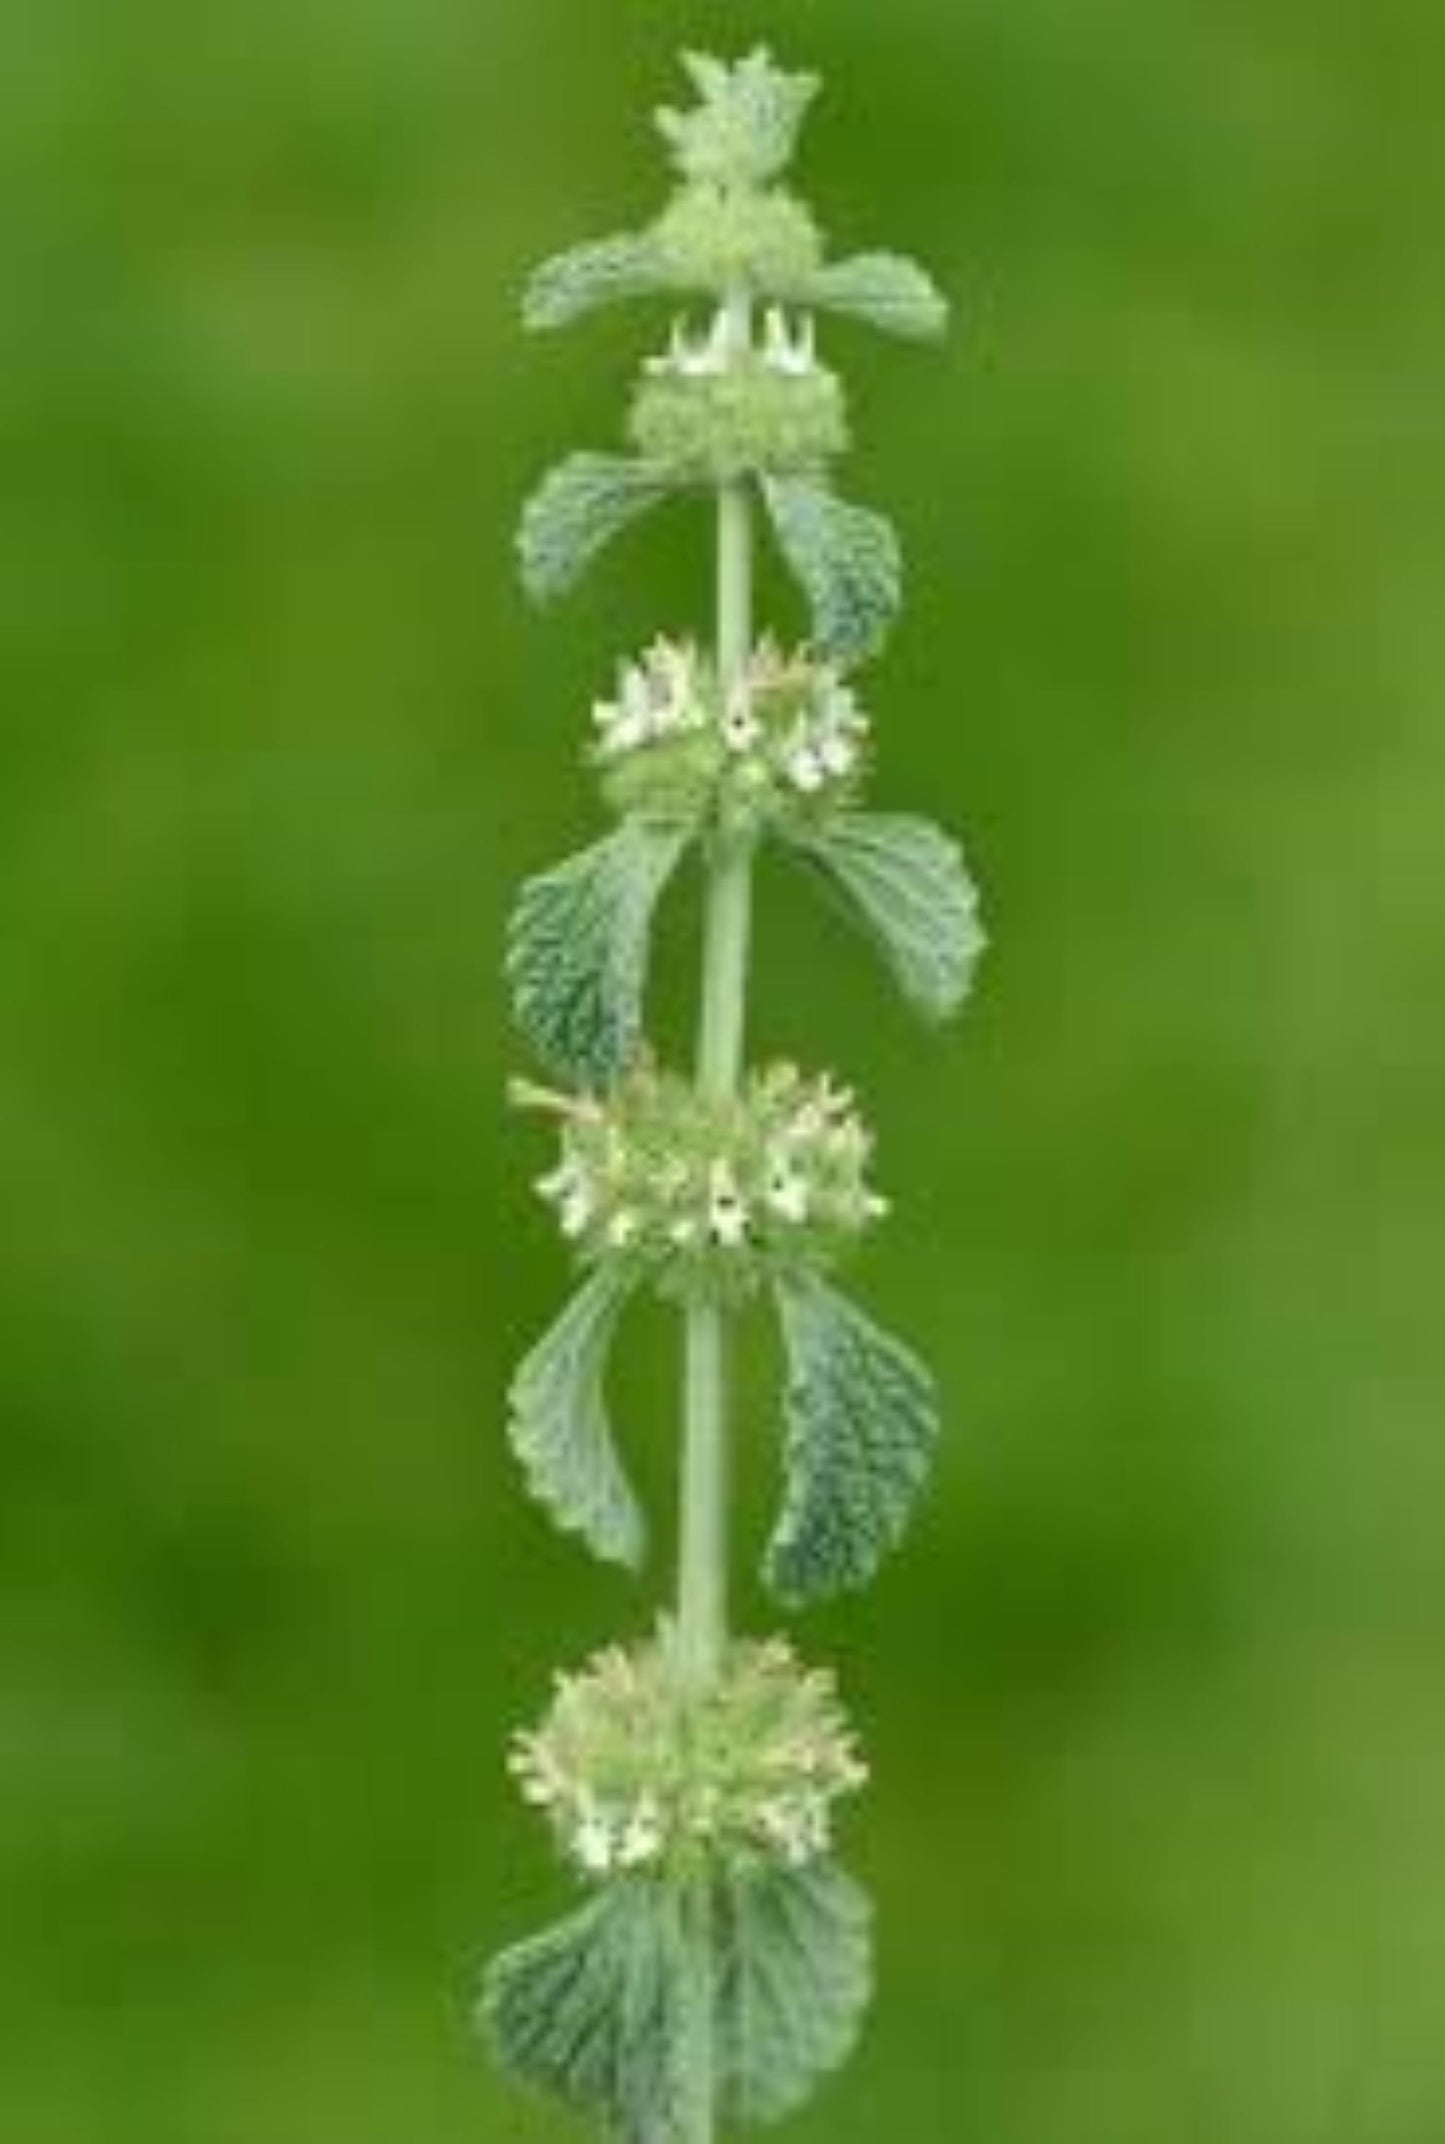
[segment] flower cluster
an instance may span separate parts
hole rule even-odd
[[[659,640],[638,660],[623,664],[615,697],[594,708],[595,758],[608,800],[617,812],[695,826],[724,823],[737,827],[791,821],[814,822],[854,798],[866,761],[872,726],[837,667],[800,654],[785,656],[769,641],[761,643],[738,690],[725,698],[713,665],[691,645]]]
[[[704,337],[691,336],[683,322],[675,325],[667,351],[647,361],[630,417],[633,442],[643,456],[702,481],[727,481],[753,470],[783,473],[813,472],[847,449],[848,435],[845,397],[839,377],[818,362],[812,318],[805,315],[795,328],[781,309],[773,306],[765,315],[763,343],[740,351],[732,348],[726,313],[718,312]]]
[[[554,1700],[540,1728],[516,1736],[509,1763],[525,1800],[545,1812],[568,1859],[593,1880],[628,1871],[723,1863],[732,1867],[770,1860],[797,1867],[828,1850],[833,1803],[862,1786],[867,1775],[829,1672],[804,1670],[784,1640],[734,1642],[721,1676],[701,1693],[681,1676],[667,1625],[656,1638],[631,1649],[613,1647],[596,1656],[579,1674],[559,1676]]]
[[[562,1232],[588,1258],[626,1258],[668,1294],[745,1293],[767,1274],[826,1267],[887,1207],[866,1180],[872,1144],[848,1091],[782,1063],[752,1075],[739,1097],[709,1100],[687,1081],[644,1065],[606,1097],[560,1102],[563,1121],[561,1161],[536,1186],[557,1212]]]

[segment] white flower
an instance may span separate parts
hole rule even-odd
[[[737,696],[728,707],[721,725],[723,738],[729,750],[738,754],[746,753],[756,747],[762,737],[762,728],[745,693]]]
[[[685,322],[680,319],[673,323],[667,352],[645,360],[644,371],[655,377],[670,375],[685,378],[697,378],[715,376],[727,371],[729,362],[730,328],[725,310],[718,312],[707,335],[701,341],[689,335]]]
[[[609,1221],[607,1233],[609,1244],[615,1249],[627,1249],[636,1239],[640,1225],[638,1215],[630,1209],[623,1208],[616,1211]]]
[[[811,1202],[810,1188],[805,1177],[790,1167],[780,1166],[773,1173],[767,1191],[767,1203],[779,1217],[793,1224],[801,1224],[806,1220]]]
[[[556,1203],[564,1198],[572,1191],[577,1181],[576,1165],[571,1160],[564,1160],[555,1168],[536,1180],[534,1188],[543,1199],[551,1203]]]
[[[646,672],[636,664],[628,664],[622,667],[620,678],[620,702],[623,715],[645,723],[650,720],[652,705],[652,694]]]
[[[616,1861],[621,1868],[635,1868],[656,1860],[664,1848],[664,1835],[657,1806],[653,1797],[645,1795],[634,1809],[624,1828],[617,1847]]]
[[[709,1227],[715,1242],[726,1248],[738,1248],[746,1237],[749,1217],[746,1203],[739,1192],[728,1163],[721,1160],[714,1163],[710,1175]]]
[[[611,753],[620,754],[636,750],[649,742],[652,732],[651,717],[624,712],[614,724],[608,736],[608,749]]]
[[[559,1209],[559,1226],[564,1237],[573,1241],[584,1233],[595,1213],[595,1199],[588,1185],[577,1183],[565,1196]]]
[[[575,1831],[572,1843],[575,1855],[583,1869],[589,1873],[600,1875],[610,1872],[614,1860],[614,1839],[612,1829],[605,1818],[593,1808],[584,1813]]]
[[[770,307],[766,313],[763,356],[765,365],[772,370],[788,376],[803,377],[814,371],[816,355],[815,325],[811,315],[805,316],[796,337],[791,334],[783,310],[778,307]]]
[[[786,772],[793,785],[803,793],[813,793],[823,786],[826,779],[826,771],[818,755],[811,746],[802,745],[791,752],[786,764]]]
[[[857,748],[849,737],[840,731],[833,731],[822,737],[815,748],[819,759],[827,774],[834,777],[844,776],[854,768],[858,758]]]

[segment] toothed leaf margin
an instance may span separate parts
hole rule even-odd
[[[545,476],[524,507],[517,543],[523,584],[531,599],[544,605],[571,591],[598,555],[624,531],[681,487],[674,472],[637,458],[585,452],[568,457]]]
[[[687,834],[639,819],[628,819],[611,835],[522,884],[508,933],[507,968],[517,1024],[550,1068],[585,1088],[606,1089],[629,1068],[640,1041],[653,918],[659,900],[687,845]]]
[[[656,241],[649,233],[626,233],[578,245],[542,263],[529,278],[523,304],[523,322],[531,330],[552,330],[561,328],[611,304],[664,292],[673,286],[671,274]]]
[[[908,257],[884,252],[855,255],[824,267],[794,294],[797,302],[849,316],[902,339],[924,342],[938,340],[946,333],[949,320],[949,303],[926,270]]]
[[[765,1559],[765,1581],[780,1599],[793,1606],[864,1587],[905,1530],[930,1467],[938,1429],[938,1404],[933,1376],[911,1349],[872,1320],[847,1297],[817,1276],[779,1280],[775,1290],[789,1371],[785,1400],[784,1504]]]
[[[567,1919],[503,1953],[486,1973],[478,2016],[502,2067],[518,2081],[553,2095],[627,2144],[669,2144],[680,2135],[689,2039],[688,2005],[699,1989],[688,1886],[659,1877],[619,1878]],[[871,1907],[861,1887],[834,1862],[822,1858],[796,1869],[763,1864],[719,1876],[705,1905],[714,1948],[712,1971],[700,1980],[703,2001],[711,1990],[718,2117],[739,2126],[773,2122],[801,2106],[821,2079],[843,2064],[856,2041],[872,1990]]]
[[[815,478],[771,476],[761,482],[781,552],[806,595],[812,613],[813,635],[818,651],[844,665],[858,663],[877,651],[886,637],[901,600],[902,559],[897,536],[889,520],[874,511],[845,502]]]
[[[619,1458],[605,1399],[604,1378],[619,1316],[636,1282],[606,1264],[596,1268],[517,1369],[509,1393],[511,1443],[523,1467],[530,1492],[564,1532],[577,1533],[600,1559],[638,1568],[645,1553],[646,1531],[642,1513]]]
[[[937,824],[915,815],[849,812],[817,827],[789,830],[788,847],[840,894],[843,908],[874,942],[906,1001],[928,1020],[943,1021],[956,1014],[967,1000],[987,938],[978,916],[978,896],[960,845]]]

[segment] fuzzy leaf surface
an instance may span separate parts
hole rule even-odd
[[[684,55],[683,65],[701,102],[694,110],[680,112],[667,107],[657,113],[657,123],[680,171],[689,179],[709,185],[744,187],[762,185],[774,178],[791,162],[802,121],[820,86],[818,76],[780,71],[766,51],[760,48],[735,64],[696,51]]]
[[[698,1983],[689,1956],[688,1893],[663,1877],[635,1876],[614,1880],[575,1914],[499,1956],[486,1974],[479,2014],[502,2067],[518,2081],[553,2095],[627,2144],[680,2144],[689,2035],[686,2005]],[[719,1878],[713,1893],[714,1967],[712,1981],[718,2117],[731,2126],[773,2122],[800,2107],[820,2079],[843,2063],[856,2041],[872,1989],[871,1910],[864,1891],[835,1863],[821,1858],[801,1868],[764,1867]]]
[[[645,1525],[618,1454],[605,1399],[605,1374],[618,1319],[634,1283],[611,1267],[600,1266],[593,1272],[519,1366],[509,1391],[510,1437],[532,1494],[562,1530],[578,1534],[599,1558],[637,1568],[645,1551]]]
[[[837,1863],[821,1858],[799,1868],[770,1867],[732,1876],[721,1887],[718,1918],[717,2047],[722,2120],[747,2125],[774,2121],[799,2108],[822,2077],[840,2067],[854,2048],[872,1990],[871,1909],[865,1892]]]
[[[671,286],[668,272],[655,241],[647,233],[626,233],[578,245],[542,263],[531,276],[524,294],[523,316],[526,327],[535,330],[559,329],[613,303],[664,291]]]
[[[596,1090],[608,1087],[630,1066],[640,1039],[652,924],[656,906],[688,843],[685,833],[638,820],[626,820],[612,835],[523,883],[508,931],[507,970],[518,1025],[548,1066],[571,1081]]]
[[[669,2144],[678,2134],[679,2062],[683,2041],[681,2006],[687,1977],[681,1894],[670,1884],[649,1878],[635,1877],[614,1882],[563,1922],[501,1954],[486,1975],[479,2013],[502,2068],[520,2082],[555,2095],[580,2115],[592,2118],[625,2144]]]
[[[937,341],[948,330],[949,303],[926,270],[910,258],[885,252],[855,255],[822,268],[796,295],[798,302],[853,317],[904,340]]]
[[[814,1276],[779,1282],[776,1290],[787,1360],[784,1505],[765,1558],[765,1579],[780,1600],[795,1605],[862,1588],[903,1533],[928,1474],[938,1429],[938,1399],[932,1375],[914,1353],[830,1284]]]
[[[988,942],[978,916],[978,896],[958,843],[934,822],[913,815],[849,812],[816,830],[793,834],[790,846],[842,894],[844,908],[876,944],[905,999],[928,1020],[945,1020],[957,1012],[968,998],[978,960]]]
[[[524,507],[517,541],[523,584],[530,598],[542,604],[570,592],[596,557],[625,530],[679,488],[672,473],[635,458],[586,452],[570,456],[545,476]]]
[[[812,478],[774,476],[762,482],[780,549],[805,593],[812,611],[813,637],[819,652],[843,664],[857,663],[876,651],[886,636],[901,599],[902,562],[897,536],[889,520],[873,511],[841,500],[824,484]]]

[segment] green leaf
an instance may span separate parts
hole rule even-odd
[[[780,547],[809,601],[813,616],[813,633],[819,652],[844,664],[860,661],[875,651],[885,637],[901,600],[901,557],[895,530],[881,514],[842,501],[817,479],[778,476],[763,478],[763,487]]]
[[[665,291],[672,285],[668,269],[654,239],[648,234],[626,233],[574,247],[544,262],[531,275],[524,298],[523,315],[526,326],[534,330],[558,329],[612,303]]]
[[[865,1893],[835,1863],[821,1859],[796,1870],[770,1865],[722,1876],[711,1891],[712,1968],[697,1975],[689,1887],[653,1875],[618,1878],[569,1918],[501,1955],[486,1976],[478,2013],[503,2069],[520,2082],[551,2093],[628,2144],[679,2144],[684,2128],[691,2001],[712,1996],[718,2118],[730,2124],[769,2123],[798,2108],[821,2077],[839,2066],[852,2049],[871,1993],[871,1913]]]
[[[548,1066],[581,1086],[600,1090],[612,1084],[632,1063],[640,1038],[652,923],[659,898],[688,844],[685,832],[630,818],[608,837],[522,884],[508,933],[507,969],[517,1023]]]
[[[836,1864],[822,1858],[796,1870],[767,1865],[729,1878],[721,1888],[718,1918],[719,1937],[717,2035],[721,2117],[726,2121],[748,2124],[775,2121],[800,2107],[820,2078],[838,2068],[852,2051],[872,1992],[871,1909],[863,1889]]]
[[[927,1019],[943,1020],[957,1013],[968,997],[977,963],[988,941],[978,918],[978,896],[960,847],[944,830],[927,820],[907,814],[846,813],[814,829],[801,828],[789,834],[790,846],[843,894],[845,907],[877,945],[905,998]]]
[[[479,2013],[502,2069],[519,2081],[554,2094],[580,2114],[592,2117],[628,2144],[661,2144],[678,2136],[679,2064],[684,2043],[682,2006],[688,1981],[682,1894],[676,1887],[647,1876],[615,1881],[570,1918],[499,1956],[486,1975]]]
[[[577,453],[558,465],[544,478],[524,508],[518,539],[523,585],[533,600],[543,604],[562,596],[578,582],[594,559],[621,533],[680,487],[674,473],[635,458],[593,453]]]
[[[927,1475],[938,1430],[937,1391],[930,1373],[908,1347],[877,1325],[845,1296],[815,1276],[778,1282],[776,1291],[788,1364],[784,1506],[767,1552],[764,1576],[783,1601],[797,1604],[865,1586],[905,1528]]]
[[[929,341],[941,338],[948,328],[949,304],[927,271],[912,259],[884,252],[860,254],[822,268],[795,296],[797,302],[851,316],[906,340]]]
[[[618,1318],[635,1282],[606,1264],[596,1269],[518,1368],[509,1391],[511,1443],[526,1473],[529,1490],[564,1531],[578,1533],[598,1557],[635,1568],[642,1562],[646,1527],[618,1456],[605,1401],[604,1378]]]

